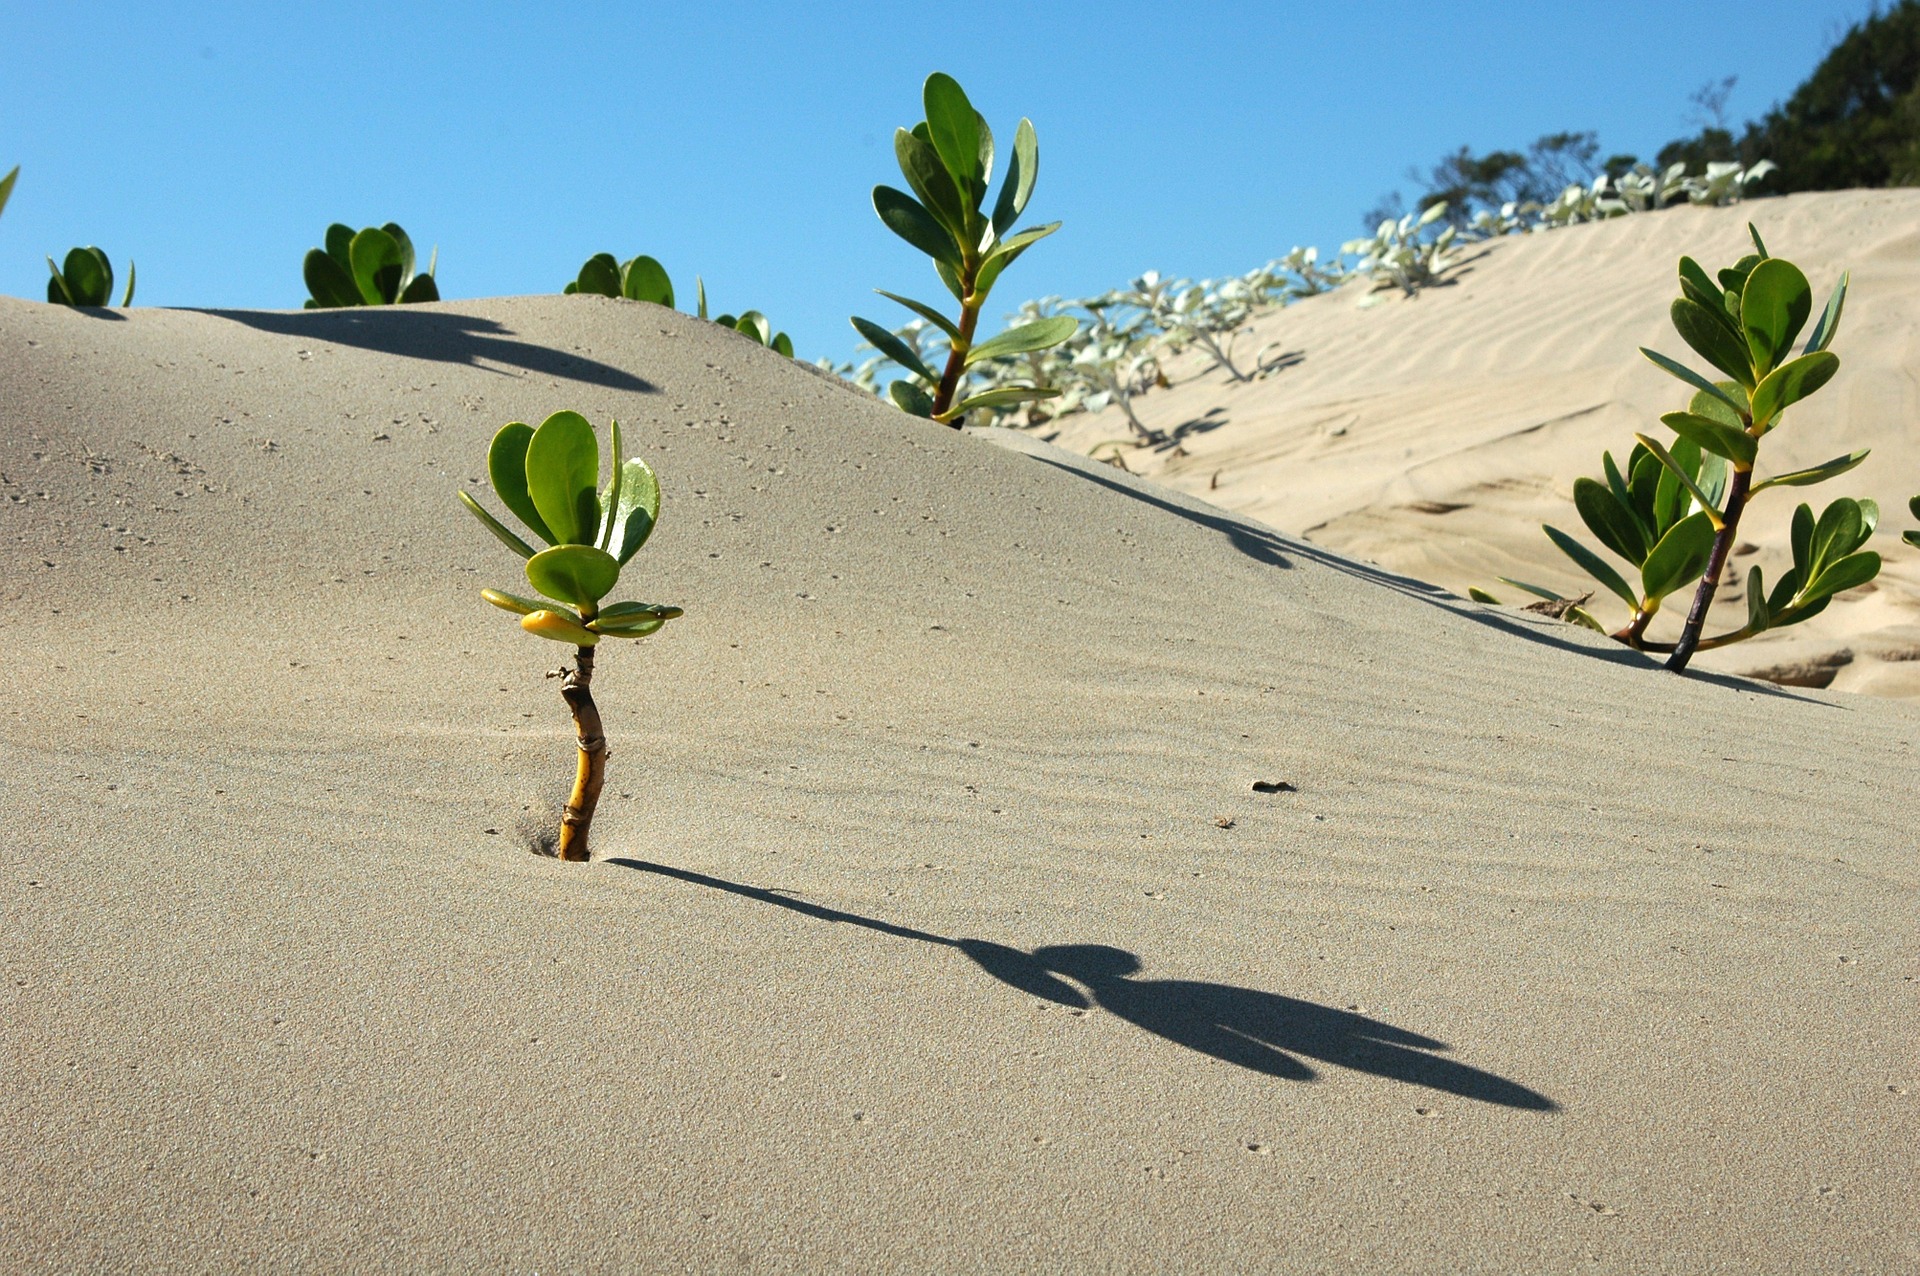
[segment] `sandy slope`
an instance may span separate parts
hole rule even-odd
[[[1055,451],[931,429],[698,321],[637,304],[551,296],[356,314],[79,313],[0,299],[0,933],[5,933],[0,1110],[0,1269],[881,1269],[1889,1271],[1920,1263],[1911,1187],[1920,1140],[1913,779],[1920,714],[1906,704],[1709,678],[1678,681],[1568,627],[1483,609]],[[668,507],[634,592],[689,609],[663,636],[605,652],[597,685],[614,746],[597,863],[570,867],[524,853],[515,826],[556,799],[572,761],[547,647],[474,597],[518,566],[452,503],[499,423],[567,406],[622,421],[665,478]]]
[[[1815,489],[1778,489],[1757,503],[1740,529],[1757,556],[1736,556],[1739,580],[1756,561],[1773,581],[1791,562],[1786,532],[1797,501],[1872,495],[1884,508],[1877,548],[1889,563],[1878,582],[1838,599],[1821,618],[1702,659],[1706,667],[1743,672],[1838,665],[1834,688],[1920,699],[1920,555],[1899,542],[1920,484],[1920,190],[1803,194],[1715,210],[1686,208],[1502,241],[1472,251],[1455,284],[1361,310],[1356,288],[1325,295],[1261,318],[1236,349],[1302,354],[1302,362],[1250,386],[1179,364],[1175,389],[1142,397],[1137,410],[1150,427],[1180,431],[1178,448],[1129,455],[1130,468],[1331,547],[1462,593],[1477,584],[1516,604],[1532,600],[1494,581],[1503,574],[1576,593],[1594,587],[1539,531],[1544,521],[1588,537],[1570,503],[1573,480],[1598,473],[1603,449],[1624,459],[1638,430],[1666,436],[1658,414],[1685,406],[1687,391],[1636,353],[1644,345],[1695,361],[1666,319],[1682,253],[1715,268],[1752,249],[1744,226],[1754,221],[1771,250],[1805,268],[1821,303],[1844,269],[1854,278],[1839,341],[1842,373],[1767,439],[1761,473],[1785,472],[1866,446],[1874,453],[1857,471]],[[1083,450],[1130,432],[1114,412],[1070,419],[1059,442]],[[1716,629],[1745,621],[1738,587],[1716,599]],[[1624,608],[1603,590],[1595,602],[1608,624],[1624,623]],[[1656,637],[1676,633],[1683,607],[1657,624]]]

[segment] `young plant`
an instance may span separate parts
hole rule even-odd
[[[356,231],[336,222],[326,232],[324,249],[311,249],[304,258],[303,275],[311,297],[304,304],[309,309],[430,302],[440,300],[434,275],[437,259],[437,247],[425,273],[416,275],[414,246],[402,228],[393,223]]]
[[[1371,239],[1355,239],[1344,244],[1341,251],[1359,256],[1352,275],[1370,277],[1376,289],[1398,287],[1409,298],[1421,289],[1439,284],[1444,274],[1456,264],[1451,252],[1458,231],[1449,225],[1430,240],[1423,238],[1423,232],[1448,214],[1448,203],[1437,202],[1420,213],[1382,221]]]
[[[774,331],[765,316],[757,310],[749,310],[740,315],[724,314],[710,321],[722,327],[735,331],[762,345],[790,358],[794,357],[793,346],[788,334]],[[696,276],[698,316],[703,319],[709,318],[703,279]]]
[[[1038,168],[1037,138],[1030,120],[1022,119],[1016,131],[1011,162],[991,213],[985,209],[994,159],[992,131],[954,79],[937,72],[926,80],[923,95],[926,118],[911,129],[897,129],[894,140],[897,160],[913,194],[883,185],[874,187],[873,204],[884,225],[931,258],[942,281],[960,305],[959,316],[951,319],[929,304],[877,290],[938,327],[948,337],[948,358],[939,374],[879,324],[857,317],[851,321],[861,336],[908,371],[913,379],[893,382],[888,393],[903,411],[958,427],[969,410],[1050,397],[1058,390],[1035,386],[1000,386],[968,398],[960,396],[967,369],[986,360],[1054,346],[1074,334],[1078,320],[1062,315],[1017,326],[978,342],[975,331],[986,298],[1004,270],[1034,243],[1057,230],[1058,222],[1008,233],[1030,200]]]
[[[654,472],[639,456],[620,461],[621,435],[617,420],[611,425],[611,469],[604,490],[599,486],[600,452],[593,426],[577,412],[558,411],[536,429],[515,421],[496,433],[488,453],[489,480],[501,502],[548,548],[538,550],[463,491],[459,499],[499,540],[523,559],[526,579],[548,602],[491,589],[481,591],[485,601],[521,617],[520,626],[531,634],[576,646],[575,667],[564,673],[560,692],[575,722],[578,750],[575,781],[562,817],[555,854],[566,861],[589,859],[589,831],[604,780],[606,741],[591,689],[596,645],[604,638],[642,638],[683,614],[679,607],[634,602],[600,603],[617,585],[620,572],[650,537],[660,514],[660,488]]]
[[[562,291],[566,296],[579,293],[652,302],[674,308],[674,292],[670,278],[662,265],[652,257],[641,254],[620,263],[609,253],[599,253],[590,258],[581,268],[576,279],[568,283]]]
[[[107,255],[95,246],[71,248],[62,264],[56,264],[51,257],[47,258],[51,276],[46,290],[49,303],[78,307],[100,307],[110,305],[114,280],[113,270]],[[135,285],[135,268],[130,260],[126,289],[120,306],[131,306]]]

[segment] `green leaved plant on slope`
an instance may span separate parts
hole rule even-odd
[[[994,163],[993,135],[956,80],[937,72],[924,83],[925,120],[895,133],[895,154],[912,194],[884,185],[874,187],[873,204],[883,224],[928,256],[961,309],[953,319],[931,305],[888,292],[879,292],[937,326],[948,338],[948,358],[938,373],[882,325],[855,316],[851,321],[862,336],[911,375],[890,385],[889,395],[904,411],[958,427],[969,410],[1050,397],[1060,392],[1050,387],[998,386],[967,399],[959,395],[967,368],[986,360],[1054,346],[1070,337],[1079,325],[1073,317],[1057,316],[1018,325],[986,340],[975,340],[981,310],[1002,272],[1034,243],[1058,230],[1058,221],[1009,233],[1031,197],[1038,169],[1037,137],[1030,120],[1021,119],[999,196],[990,211],[985,207]]]
[[[672,283],[663,266],[651,256],[638,255],[620,263],[611,253],[597,253],[582,266],[575,280],[568,283],[563,290],[565,295],[588,294],[652,302],[672,308],[675,304]]]
[[[311,249],[304,259],[303,276],[310,295],[304,307],[310,309],[431,302],[440,300],[434,273],[437,262],[437,247],[424,274],[415,274],[416,257],[411,240],[397,223],[358,230],[335,222],[326,231],[324,248]]]
[[[489,480],[500,502],[547,548],[537,549],[464,491],[459,498],[490,532],[524,561],[525,576],[542,600],[490,588],[481,592],[486,602],[520,616],[521,627],[531,634],[576,646],[575,667],[563,675],[561,693],[575,724],[578,746],[575,782],[562,816],[555,852],[560,860],[588,860],[590,827],[604,781],[606,745],[601,719],[591,693],[595,648],[603,638],[642,638],[684,613],[677,607],[628,601],[602,605],[625,567],[652,534],[660,513],[660,486],[652,469],[638,456],[621,461],[621,433],[617,420],[611,426],[611,468],[605,487],[600,486],[600,450],[593,426],[577,412],[555,412],[536,429],[518,421],[506,425],[493,437],[488,456]]]
[[[56,263],[50,256],[47,260],[51,275],[47,290],[47,299],[50,303],[78,307],[100,307],[110,305],[114,281],[114,272],[107,255],[96,246],[71,248],[62,263]],[[135,268],[130,260],[127,284],[120,306],[131,306],[135,287]]]
[[[1682,672],[1696,650],[1715,648],[1812,618],[1839,593],[1873,579],[1881,566],[1879,554],[1863,549],[1877,525],[1880,510],[1872,500],[1839,497],[1817,516],[1809,504],[1798,505],[1789,526],[1793,565],[1768,591],[1761,568],[1750,568],[1745,585],[1746,623],[1719,635],[1702,636],[1708,613],[1748,503],[1766,489],[1815,485],[1852,469],[1869,455],[1863,450],[1755,483],[1755,467],[1765,436],[1781,425],[1785,410],[1821,388],[1838,372],[1839,360],[1829,349],[1842,315],[1849,280],[1843,274],[1797,356],[1792,347],[1813,315],[1811,286],[1797,266],[1769,255],[1757,230],[1749,227],[1756,251],[1712,277],[1688,256],[1680,260],[1681,297],[1671,304],[1671,320],[1684,341],[1725,378],[1712,380],[1672,358],[1643,348],[1645,357],[1695,390],[1687,410],[1664,414],[1661,421],[1678,437],[1671,447],[1642,434],[1624,476],[1606,459],[1606,483],[1584,478],[1575,484],[1575,505],[1591,532],[1608,548],[1641,569],[1641,589],[1634,589],[1600,557],[1554,527],[1545,529],[1556,545],[1633,610],[1628,624],[1613,636],[1640,650],[1668,653],[1667,669]],[[1671,644],[1644,637],[1662,598],[1691,583],[1696,589],[1679,638]]]

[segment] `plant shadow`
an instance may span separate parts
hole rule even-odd
[[[1020,992],[1078,1010],[1098,1008],[1150,1034],[1222,1062],[1281,1079],[1307,1083],[1320,1075],[1307,1059],[1500,1106],[1533,1111],[1558,1111],[1555,1101],[1517,1082],[1444,1056],[1445,1042],[1356,1013],[1260,990],[1206,981],[1140,978],[1144,965],[1134,953],[1105,944],[1050,945],[1028,951],[980,939],[955,939],[820,905],[779,892],[632,858],[612,858],[605,863],[747,898],[822,920],[958,950],[985,973]]]
[[[617,390],[655,393],[657,386],[613,365],[513,338],[512,331],[494,319],[411,305],[288,312],[214,309],[201,312],[268,332],[414,358],[477,367],[484,361]]]

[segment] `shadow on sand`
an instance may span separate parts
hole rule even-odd
[[[1448,1049],[1444,1042],[1358,1014],[1260,990],[1202,981],[1139,978],[1142,960],[1121,948],[1098,944],[1045,946],[1030,952],[983,940],[950,938],[819,905],[778,892],[631,858],[612,858],[606,863],[760,901],[824,921],[853,925],[887,935],[957,949],[996,980],[1033,996],[1080,1010],[1097,1007],[1145,1031],[1215,1059],[1273,1077],[1305,1082],[1318,1076],[1302,1057],[1496,1105],[1536,1111],[1558,1111],[1554,1101],[1520,1084],[1435,1053]]]

